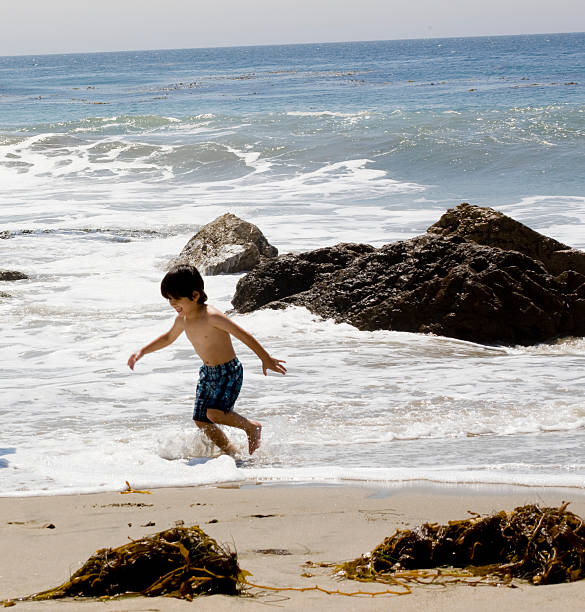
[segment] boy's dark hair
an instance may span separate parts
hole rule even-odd
[[[204,282],[198,270],[194,266],[188,265],[177,265],[170,269],[161,282],[161,294],[165,299],[186,297],[192,300],[194,290],[200,294],[197,303],[203,304],[207,301],[207,296],[204,290]]]

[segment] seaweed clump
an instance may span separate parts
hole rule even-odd
[[[419,581],[429,575],[425,570],[432,568],[464,568],[465,574],[447,570],[442,574],[451,578],[459,576],[461,582],[467,582],[465,576],[483,576],[487,582],[494,578],[509,582],[514,578],[530,580],[534,585],[576,581],[585,577],[585,525],[580,517],[566,510],[568,502],[557,508],[541,508],[535,505],[519,506],[509,513],[503,511],[487,516],[476,515],[466,520],[451,521],[446,525],[427,523],[412,530],[398,530],[370,553],[340,566],[341,574],[350,579],[388,582]]]
[[[132,593],[148,596],[170,596],[190,600],[196,596],[204,594],[222,594],[235,595],[239,593],[240,569],[237,562],[237,555],[226,550],[197,526],[174,528],[137,540],[116,548],[99,549],[65,584],[31,596],[26,599],[43,600],[70,597],[103,597]]]

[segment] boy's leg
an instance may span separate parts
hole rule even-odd
[[[244,430],[248,438],[249,450],[250,456],[260,446],[262,425],[259,422],[251,421],[235,412],[224,412],[221,410],[208,408],[207,413],[207,417],[214,423],[235,427]]]
[[[218,446],[223,453],[235,457],[236,453],[236,450],[222,430],[215,424],[196,420],[195,423],[212,442]]]

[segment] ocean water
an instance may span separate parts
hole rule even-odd
[[[299,308],[233,316],[275,356],[287,360],[288,375],[263,377],[258,360],[245,346],[235,343],[246,374],[237,410],[264,423],[263,446],[242,464],[216,455],[190,421],[199,361],[185,338],[139,362],[134,373],[125,366],[129,354],[170,327],[174,313],[159,295],[159,283],[167,264],[201,226],[228,210],[258,225],[281,253],[301,251],[345,241],[368,242],[376,246],[421,234],[447,210],[462,201],[493,207],[575,248],[585,248],[585,34],[541,35],[67,55],[0,57],[0,268],[27,272],[29,280],[0,283],[0,330],[0,496],[119,490],[129,481],[136,488],[213,483],[243,480],[395,483],[417,481],[585,488],[585,339],[571,338],[533,347],[491,347],[440,337],[388,331],[366,332],[320,319]],[[227,311],[240,274],[205,278],[210,302]],[[245,457],[243,432],[229,432]]]

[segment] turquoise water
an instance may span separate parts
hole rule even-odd
[[[134,486],[189,484],[248,478],[275,479],[477,482],[583,487],[585,464],[584,340],[572,339],[532,348],[484,347],[449,339],[392,332],[368,333],[317,319],[300,308],[235,317],[290,367],[286,378],[262,377],[255,356],[238,346],[247,374],[238,410],[264,422],[265,440],[259,453],[241,469],[225,458],[199,466],[190,459],[211,452],[189,420],[198,361],[185,341],[147,357],[133,374],[124,365],[129,354],[170,326],[172,314],[157,292],[166,265],[202,225],[228,210],[258,225],[282,254],[347,241],[381,244],[421,234],[448,208],[464,201],[496,208],[574,247],[585,248],[585,34],[543,35],[17,57],[0,57],[0,267],[26,271],[31,279],[0,286],[13,297],[1,299],[0,376],[0,483],[4,494],[114,489],[130,480]],[[227,311],[239,275],[206,278],[210,301]]]

